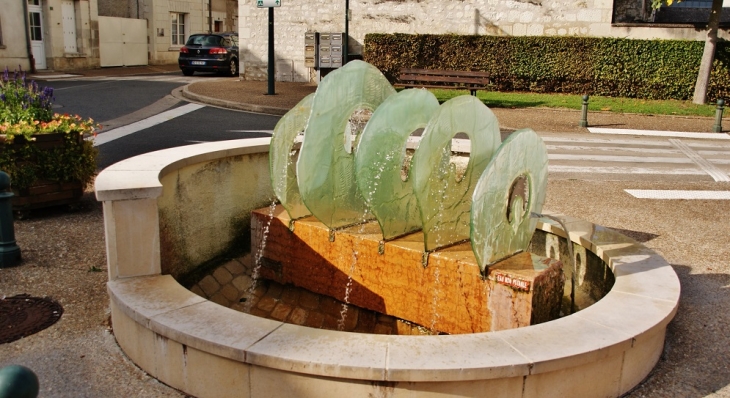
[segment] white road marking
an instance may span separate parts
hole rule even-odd
[[[730,181],[730,176],[705,159],[680,140],[676,139],[670,139],[669,142],[680,150],[689,158],[712,177],[716,181],[721,182],[719,181],[725,182]]]
[[[94,138],[94,146],[98,146],[128,135],[168,121],[175,118],[205,107],[204,105],[192,104],[193,103],[166,111],[156,115],[131,124],[101,133]]]
[[[730,200],[730,191],[700,191],[678,190],[639,190],[625,189],[626,192],[637,198],[646,199],[690,199],[713,200]]]
[[[675,148],[670,149],[638,147],[626,147],[616,146],[612,147],[606,146],[591,146],[569,145],[560,145],[546,144],[548,151],[590,151],[613,152],[631,152],[646,153],[659,154],[674,155],[681,154],[681,152]],[[721,154],[727,153],[730,157],[730,151],[726,152],[722,152]],[[671,146],[667,145],[668,148]]]
[[[715,139],[722,140],[730,140],[730,135],[722,133],[708,133],[686,132],[661,131],[651,130],[640,130],[620,129],[598,128],[588,128],[589,132],[596,134],[608,134],[629,135],[652,136],[672,137],[689,138]]]
[[[226,130],[226,132],[248,133],[260,133],[271,134],[273,135],[274,130]]]
[[[580,166],[556,165],[548,164],[548,171],[554,173],[578,173],[601,174],[633,174],[656,175],[706,175],[705,171],[695,168],[688,169],[686,168],[660,169],[633,167],[601,166]]]
[[[641,140],[637,139],[631,140],[611,139],[603,138],[595,138],[582,136],[579,138],[573,138],[542,136],[543,141],[547,143],[550,142],[575,143],[579,143],[583,144],[590,143],[614,145],[629,145],[633,146],[640,145],[671,147],[666,141],[650,140]]]
[[[548,156],[549,160],[580,160],[589,161],[635,163],[662,163],[685,164],[695,163],[690,159],[673,157],[624,156],[599,155],[581,154],[549,154]],[[730,158],[726,163],[730,164]]]

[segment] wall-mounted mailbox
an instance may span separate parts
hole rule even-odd
[[[330,47],[330,50],[331,64],[333,68],[337,68],[342,66],[343,58],[342,50],[342,46],[340,45],[335,45],[333,42]]]
[[[318,60],[319,56],[318,49],[318,42],[319,32],[305,32],[305,67],[312,68],[318,68]]]
[[[317,69],[324,68],[338,68],[342,66],[343,60],[343,38],[346,36],[342,33],[324,32],[305,32],[305,66]]]
[[[320,56],[319,63],[319,67],[322,68],[330,68],[332,67],[331,58],[328,56]]]
[[[333,45],[342,45],[343,38],[343,34],[341,33],[330,33],[330,43]]]

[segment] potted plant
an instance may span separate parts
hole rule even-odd
[[[95,136],[95,130],[100,127],[91,119],[84,120],[80,116],[60,115],[52,111],[53,89],[49,87],[41,88],[34,82],[26,82],[25,73],[16,71],[11,75],[6,67],[0,79],[0,169],[10,174],[14,194],[13,205],[14,210],[25,210],[77,202],[83,194],[84,189],[92,180],[96,170],[96,149],[88,138]]]

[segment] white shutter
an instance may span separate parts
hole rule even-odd
[[[75,13],[74,2],[70,0],[64,0],[61,2],[62,12],[62,23],[64,43],[64,53],[77,53],[76,34],[76,30]]]

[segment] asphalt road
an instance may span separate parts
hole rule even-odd
[[[55,110],[60,113],[78,114],[85,118],[92,118],[103,125],[99,137],[112,131],[116,128],[146,119],[167,110],[179,107],[188,103],[171,96],[172,91],[185,84],[184,78],[177,82],[157,81],[155,79],[171,77],[168,75],[153,75],[138,78],[118,80],[99,80],[83,79],[79,80],[42,82],[41,85],[54,87]],[[103,169],[121,160],[144,153],[172,147],[204,142],[269,136],[280,117],[228,110],[207,106],[103,144],[99,145],[98,168]]]
[[[262,137],[272,135],[261,131],[272,130],[280,117],[238,112],[209,107],[204,108],[191,112],[163,123],[126,136],[99,146],[98,166],[102,169],[124,159],[144,153],[167,148],[198,143],[237,139]]]
[[[138,80],[116,81],[80,80],[82,81],[60,81],[42,82],[41,85],[53,87],[55,99],[54,110],[59,113],[77,114],[85,118],[91,117],[98,122],[114,119],[133,112],[150,105],[167,95],[175,88],[184,85],[184,83],[153,82]]]

